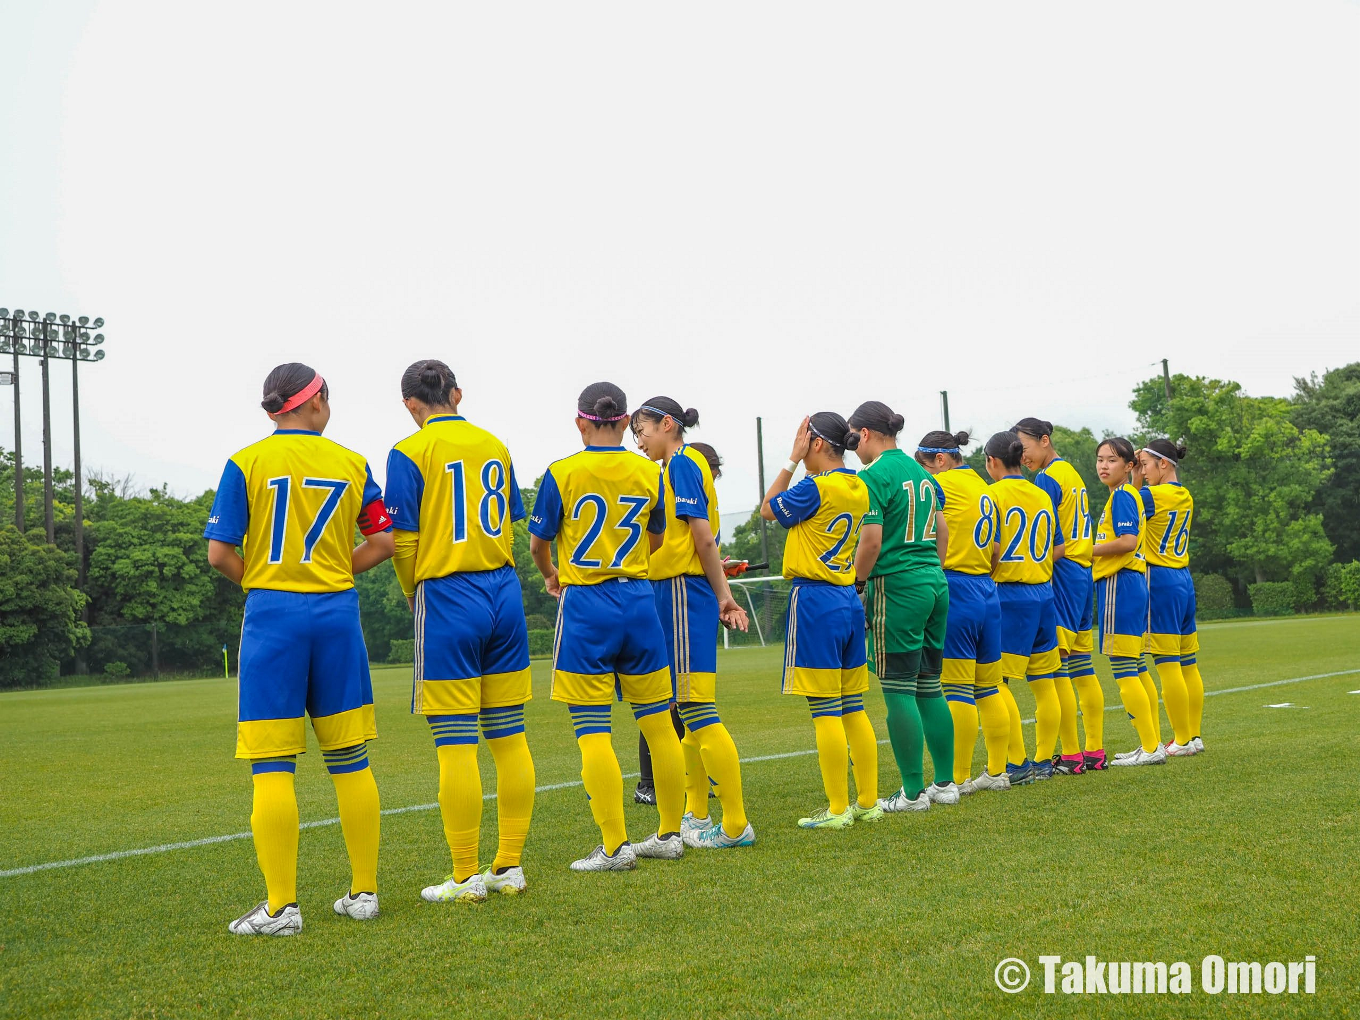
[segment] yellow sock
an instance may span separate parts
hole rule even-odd
[[[336,790],[341,825],[352,872],[350,893],[377,892],[377,872],[380,836],[380,799],[375,779],[370,766],[360,770],[330,775]]]
[[[493,870],[519,866],[530,825],[535,795],[536,772],[525,735],[522,731],[508,736],[487,739],[497,772],[498,851],[492,865]]]
[[[1204,697],[1204,689],[1195,654],[1181,656],[1182,673],[1188,693],[1189,727],[1192,738],[1202,736],[1201,732]]]
[[[577,737],[582,757],[582,777],[594,818],[600,829],[606,853],[613,855],[627,839],[623,808],[623,785],[621,771],[613,749],[610,732],[583,734]]]
[[[275,914],[286,905],[297,901],[296,884],[299,820],[292,767],[286,771],[263,771],[253,773],[253,805],[251,825],[259,866],[266,882],[269,912]]]
[[[1077,717],[1077,699],[1072,680],[1067,670],[1067,662],[1064,658],[1062,668],[1053,681],[1055,691],[1060,707],[1059,733],[1062,753],[1069,755],[1078,755],[1082,752]]]
[[[1036,702],[1035,715],[1035,734],[1036,748],[1034,761],[1039,762],[1050,761],[1056,749],[1060,726],[1062,709],[1052,677],[1037,679],[1030,679],[1029,686]]]
[[[664,834],[679,831],[685,802],[685,770],[684,755],[668,711],[649,713],[636,720],[647,741],[651,752],[659,821],[658,833]]]
[[[698,818],[708,818],[708,804],[709,780],[702,753],[700,739],[694,732],[687,729],[685,735],[681,741],[685,770],[685,810]]]
[[[716,794],[723,808],[722,826],[725,833],[734,838],[743,833],[748,821],[745,813],[739,757],[734,742],[712,703],[687,703],[679,706],[679,712],[686,725],[686,737],[682,744],[686,749],[686,758],[688,763],[688,747],[691,740],[698,744],[706,788],[709,774],[713,777]],[[691,799],[689,810],[699,817],[707,816],[707,790],[704,788],[699,812]],[[699,796],[698,789],[690,789],[688,795],[692,798]]]
[[[968,700],[956,700],[947,696],[947,703],[953,723],[954,741],[953,781],[957,784],[967,781],[970,777],[973,753],[979,730],[979,711],[972,696],[972,684],[966,685],[969,690]]]
[[[1149,752],[1155,750],[1158,745],[1147,695],[1138,677],[1139,664],[1136,659],[1111,656],[1111,664],[1115,679],[1119,687],[1123,704],[1137,733],[1142,748]]]
[[[849,765],[846,731],[840,716],[827,715],[814,717],[814,723],[819,764],[830,811],[834,814],[843,814],[848,808],[849,799],[847,770]]]
[[[1160,695],[1145,663],[1140,662],[1139,667],[1140,671],[1138,679],[1143,688],[1150,707],[1152,724],[1156,741],[1160,746],[1162,739]]]
[[[843,715],[842,724],[849,750],[850,761],[856,784],[857,802],[861,808],[874,808],[878,803],[878,766],[877,737],[865,711],[860,709]]]
[[[1085,750],[1091,752],[1103,750],[1103,726],[1105,699],[1098,678],[1093,674],[1075,678],[1073,682],[1076,690],[1085,731]]]
[[[996,686],[977,685],[976,705],[987,754],[987,772],[994,775],[1005,775],[1011,733],[1010,718],[1005,699],[1001,696]]]
[[[1161,680],[1162,698],[1177,744],[1187,744],[1194,734],[1190,730],[1189,696],[1186,683],[1181,670],[1179,656],[1154,656],[1154,662]]]
[[[479,842],[483,797],[476,743],[444,744],[436,748],[440,767],[439,801],[445,833],[451,854],[455,881],[463,882],[479,871]]]
[[[1020,713],[1012,692],[1004,680],[998,687],[998,695],[1002,700],[1008,714],[1008,742],[1007,759],[1010,764],[1022,765],[1028,757],[1024,744]]]

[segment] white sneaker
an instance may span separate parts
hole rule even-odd
[[[748,847],[755,844],[756,838],[752,825],[748,822],[741,834],[735,838],[727,836],[720,825],[715,825],[701,833],[699,839],[699,846],[705,848],[735,848]]]
[[[479,903],[487,899],[487,890],[480,873],[475,873],[463,882],[456,882],[451,875],[442,883],[424,888],[421,893],[422,899],[430,903],[443,902]]]
[[[1197,736],[1191,739],[1191,746],[1194,747],[1196,753],[1204,753],[1204,744],[1201,737]]]
[[[603,845],[599,845],[586,857],[575,861],[569,866],[572,871],[582,872],[632,870],[636,868],[636,854],[630,842],[623,842],[612,856],[605,853]]]
[[[1175,757],[1192,756],[1197,753],[1194,747],[1193,738],[1189,743],[1182,745],[1178,743],[1173,739],[1164,745],[1165,754],[1169,757]]]
[[[970,779],[958,785],[958,791],[961,797],[971,795],[977,791],[976,780]]]
[[[701,839],[702,834],[714,826],[711,817],[697,818],[690,812],[686,812],[682,818],[680,833],[682,840],[687,847],[698,848],[704,845]]]
[[[295,903],[287,904],[275,915],[271,915],[268,910],[268,901],[259,904],[243,915],[229,924],[229,931],[234,934],[247,935],[291,936],[301,932],[303,926],[299,906]]]
[[[482,882],[488,894],[517,895],[526,891],[527,886],[521,866],[512,866],[497,876],[491,867],[482,874]]]
[[[1141,746],[1139,746],[1130,751],[1115,754],[1112,762],[1134,758],[1135,757],[1143,752]]]
[[[376,918],[379,914],[378,898],[375,893],[361,892],[352,896],[347,892],[345,896],[335,901],[334,906],[335,913],[342,916],[347,916],[356,920],[365,920]]]
[[[632,848],[636,858],[645,858],[671,860],[680,859],[683,855],[686,844],[678,833],[662,838],[658,833],[654,833]]]
[[[1140,747],[1128,756],[1117,756],[1111,765],[1121,767],[1160,764],[1165,763],[1167,757],[1165,748],[1158,746],[1153,752],[1147,752]]]
[[[931,800],[924,791],[914,799],[906,798],[904,788],[900,788],[897,792],[888,798],[879,800],[878,805],[885,813],[893,813],[928,810],[931,805]]]
[[[958,804],[960,797],[959,787],[951,781],[942,785],[937,783],[925,788],[924,792],[932,803],[947,805]]]
[[[978,777],[969,781],[977,791],[991,790],[996,791],[1005,791],[1011,789],[1010,777],[1004,774],[993,775],[984,770]]]

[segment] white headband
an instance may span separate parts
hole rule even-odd
[[[1150,448],[1144,447],[1141,452],[1147,452],[1158,458],[1173,464],[1178,463],[1173,459],[1165,456]]]

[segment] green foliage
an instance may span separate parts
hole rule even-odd
[[[396,648],[397,641],[405,640],[410,644],[413,639],[413,621],[411,609],[397,579],[394,567],[389,561],[355,577],[355,586],[359,598],[361,623],[370,659],[379,662],[411,662],[411,652],[399,653]]]
[[[125,678],[130,675],[131,671],[129,667],[126,663],[119,661],[111,661],[105,663],[103,671],[107,675],[114,678]]]
[[[0,688],[29,685],[57,677],[61,660],[73,654],[76,648],[88,641],[88,631],[76,618],[86,600],[75,587],[76,574],[69,554],[42,541],[42,535],[21,535],[13,525],[0,525]]]
[[[1268,616],[1292,614],[1295,610],[1296,590],[1292,582],[1282,581],[1280,582],[1261,582],[1249,585],[1248,590],[1254,613],[1259,616]]]
[[[1197,610],[1215,612],[1235,609],[1235,595],[1231,584],[1226,578],[1216,574],[1198,574],[1193,577]]]
[[[746,560],[752,563],[764,562],[761,543],[761,520],[758,509],[752,512],[750,518],[735,527],[730,538],[721,548],[723,555],[734,560]],[[775,522],[764,522],[769,554],[769,575],[776,576],[782,575],[782,560],[786,537],[786,530]]]
[[[1322,595],[1324,607],[1330,609],[1360,609],[1360,561],[1353,561],[1349,563],[1334,563],[1328,567],[1323,586]]]
[[[1313,430],[1327,437],[1333,471],[1318,491],[1313,508],[1321,513],[1325,535],[1336,546],[1336,559],[1345,563],[1360,558],[1360,361],[1327,372],[1319,382],[1315,374],[1307,379],[1296,378],[1291,419],[1299,430]]]
[[[513,554],[516,572],[521,582],[523,605],[527,616],[543,617],[549,620],[555,620],[557,613],[557,604],[555,599],[547,593],[542,577],[532,559],[529,549],[528,521],[524,520],[513,524]],[[536,496],[536,486],[521,489],[522,500],[527,510],[531,510]]]
[[[532,629],[528,631],[529,654],[534,657],[552,655],[554,630],[548,629]]]
[[[527,627],[530,631],[537,630],[552,630],[554,627],[554,621],[550,618],[546,616],[538,614],[530,614],[526,616],[526,623]]]
[[[393,663],[401,663],[412,662],[414,658],[414,638],[397,638],[390,640],[386,661]]]
[[[1229,572],[1257,581],[1314,578],[1322,574],[1333,552],[1323,528],[1322,515],[1312,509],[1316,494],[1330,474],[1326,438],[1313,429],[1300,429],[1291,421],[1292,405],[1284,399],[1248,397],[1237,383],[1180,376],[1173,377],[1172,399],[1168,402],[1160,376],[1140,383],[1130,404],[1145,432],[1184,439],[1189,450],[1179,476],[1195,496],[1196,512],[1192,533],[1192,562],[1213,572]]]

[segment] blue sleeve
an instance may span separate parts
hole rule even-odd
[[[510,515],[512,523],[524,520],[527,514],[523,504],[521,492],[514,471],[512,464],[510,470]]]
[[[932,478],[932,483],[935,489],[938,509],[943,510],[946,504],[946,496],[945,491],[940,483]]]
[[[671,458],[667,471],[675,503],[675,517],[680,518],[689,517],[706,519],[708,515],[708,500],[704,490],[702,472],[697,464],[687,456],[677,455]]]
[[[211,539],[237,545],[242,541],[248,526],[249,512],[244,474],[234,460],[229,460],[224,469],[203,535],[204,539]]]
[[[1035,477],[1035,484],[1049,496],[1053,507],[1054,519],[1054,544],[1063,544],[1064,540],[1063,529],[1060,525],[1061,521],[1060,510],[1063,494],[1060,486],[1053,478],[1045,473],[1041,472]]]
[[[666,528],[665,499],[665,472],[661,470],[659,480],[658,500],[652,508],[648,521],[647,529],[650,534],[663,534]]]
[[[544,475],[537,492],[534,508],[529,518],[529,530],[531,535],[550,541],[556,537],[563,517],[563,507],[560,492],[550,468]]]
[[[365,462],[365,469],[366,477],[361,506],[366,507],[376,501],[384,500],[384,494],[382,490],[377,484],[369,465]]]
[[[1143,506],[1143,513],[1146,518],[1152,518],[1156,512],[1155,501],[1152,493],[1149,487],[1145,486],[1140,489],[1140,494]]]
[[[388,513],[395,529],[412,532],[419,532],[420,507],[423,496],[424,479],[418,467],[409,457],[397,449],[393,449],[388,457],[385,500]]]
[[[778,495],[770,502],[777,523],[787,529],[813,516],[820,507],[821,500],[820,491],[813,476],[806,476],[798,484]]]
[[[1118,489],[1111,498],[1110,513],[1114,534],[1120,536],[1138,533],[1138,527],[1139,507],[1138,502],[1127,489]]]

